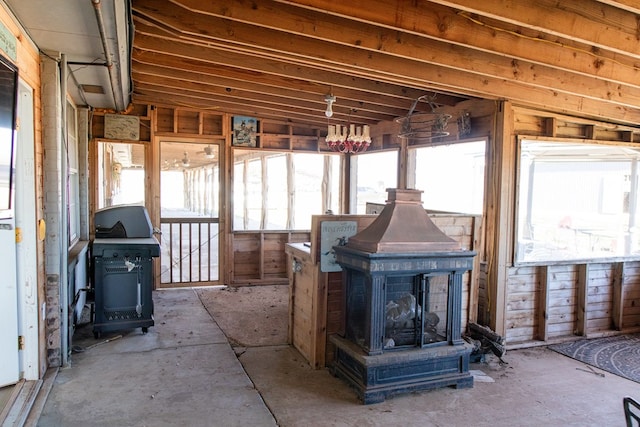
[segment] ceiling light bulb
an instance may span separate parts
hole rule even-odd
[[[336,101],[336,97],[330,94],[325,96],[325,102],[327,103],[327,107],[325,113],[326,117],[328,118],[332,117],[333,113],[332,104]]]

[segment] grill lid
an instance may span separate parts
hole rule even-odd
[[[429,217],[422,205],[421,196],[422,191],[413,189],[399,189],[389,188],[385,207],[375,220],[366,228],[349,239],[346,246],[350,248],[373,253],[403,253],[426,252],[447,252],[461,250],[461,245],[438,228]]]

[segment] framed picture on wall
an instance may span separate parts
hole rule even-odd
[[[258,138],[257,134],[259,131],[259,122],[256,118],[244,116],[234,116],[232,119],[232,146],[257,147],[258,145]]]

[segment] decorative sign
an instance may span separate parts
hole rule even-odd
[[[357,221],[323,221],[321,224],[320,249],[320,263],[322,272],[332,272],[341,271],[340,265],[336,262],[335,253],[333,249],[334,246],[341,246],[346,244],[349,238],[357,233]]]
[[[130,140],[139,140],[140,136],[140,126],[139,117],[135,116],[120,115],[114,114],[105,114],[104,129],[104,137],[109,139]]]
[[[8,57],[16,63],[17,57],[17,50],[16,46],[17,42],[16,37],[6,28],[2,22],[0,22],[0,49],[5,52]]]
[[[238,116],[233,116],[232,129],[233,133],[232,138],[232,145],[234,146],[257,147],[257,135],[259,123],[257,119],[252,117]]]

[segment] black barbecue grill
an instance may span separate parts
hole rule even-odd
[[[154,287],[153,258],[160,255],[159,243],[153,235],[153,228],[145,206],[131,205],[104,208],[96,212],[94,217],[95,229],[95,238],[92,244],[92,282],[94,297],[93,333],[97,339],[104,332],[141,327],[143,333],[147,333],[149,327],[154,325],[152,293]]]

